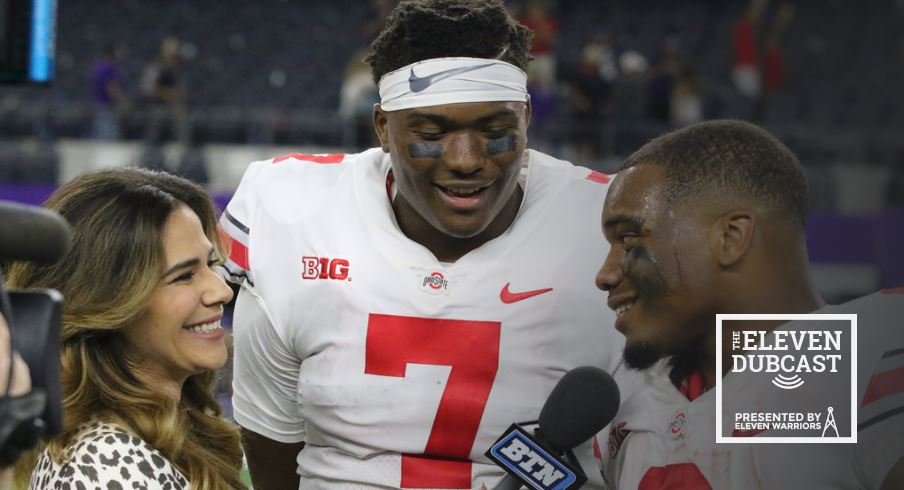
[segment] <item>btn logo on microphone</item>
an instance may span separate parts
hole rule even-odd
[[[586,477],[550,452],[518,425],[513,424],[499,440],[486,452],[486,456],[526,485],[537,490],[563,490],[580,488],[586,481]]]

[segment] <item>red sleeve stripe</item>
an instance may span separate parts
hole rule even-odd
[[[234,218],[228,211],[224,212],[219,221],[219,232],[225,246],[229,246],[232,240],[237,241],[243,244],[247,244],[250,231],[250,229]]]
[[[227,280],[239,284],[244,280],[251,284],[249,254],[247,245],[248,241],[249,228],[233,217],[227,210],[220,218],[218,232],[222,244],[227,254],[227,259],[223,267],[228,273]]]
[[[904,414],[904,406],[898,406],[898,407],[888,410],[865,421],[858,424],[858,433],[872,426],[890,418],[893,417]]]
[[[607,184],[610,180],[610,176],[597,171],[592,171],[587,175],[586,180],[587,180],[603,184]]]
[[[882,399],[899,393],[904,392],[904,367],[900,367],[895,369],[877,374],[871,378],[863,399],[861,405],[863,407]]]
[[[243,241],[247,241],[247,235],[243,230],[239,230],[236,224],[229,220],[230,216],[225,212],[220,221],[218,228],[219,236],[228,255],[228,261],[245,271],[250,271],[248,255],[248,249]],[[235,267],[227,267],[231,270]],[[230,270],[234,273],[236,271]]]
[[[246,271],[250,270],[250,264],[248,254],[248,248],[242,243],[230,236],[229,237],[229,260],[241,268]]]

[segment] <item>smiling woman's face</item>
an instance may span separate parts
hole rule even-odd
[[[232,299],[233,294],[222,277],[211,268],[214,264],[215,250],[205,234],[198,216],[186,205],[180,205],[168,217],[162,233],[166,267],[161,272],[160,283],[152,295],[145,310],[136,321],[126,327],[123,331],[138,373],[145,383],[160,383],[163,390],[177,382],[180,388],[187,376],[221,368],[227,361],[225,333],[220,324],[223,312],[223,305]]]

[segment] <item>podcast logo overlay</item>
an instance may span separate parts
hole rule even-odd
[[[857,314],[720,314],[716,321],[717,373],[728,373],[716,380],[717,413],[716,420],[716,443],[856,443],[857,431],[856,340]],[[769,331],[776,321],[785,322]]]

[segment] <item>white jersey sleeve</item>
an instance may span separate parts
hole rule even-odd
[[[227,272],[227,279],[235,283],[240,284],[247,279],[251,283],[249,254],[250,242],[250,226],[257,209],[256,178],[267,161],[252,162],[245,173],[237,189],[221,217],[219,224],[222,232],[221,236],[225,239],[228,256],[224,266]]]
[[[305,422],[298,414],[297,383],[301,360],[291,349],[290,330],[280,328],[262,296],[254,287],[251,258],[254,245],[252,230],[264,212],[260,203],[262,192],[262,176],[278,159],[250,163],[240,184],[220,220],[220,227],[228,241],[229,257],[225,264],[230,280],[242,285],[236,301],[233,324],[234,344],[233,406],[235,419],[243,427],[276,441],[287,443],[302,442],[305,437]]]
[[[858,337],[862,368],[858,373],[858,387],[861,393],[858,421],[858,442],[853,451],[853,458],[866,488],[880,488],[887,474],[898,461],[904,459],[904,331],[899,324],[904,314],[904,290],[886,290],[861,299],[852,305],[858,314]]]
[[[276,441],[287,443],[303,442],[305,435],[305,425],[298,412],[297,383],[301,361],[288,347],[277,331],[262,298],[246,283],[239,292],[235,308],[234,331],[235,338],[233,390],[233,406],[235,419],[241,426]]]

